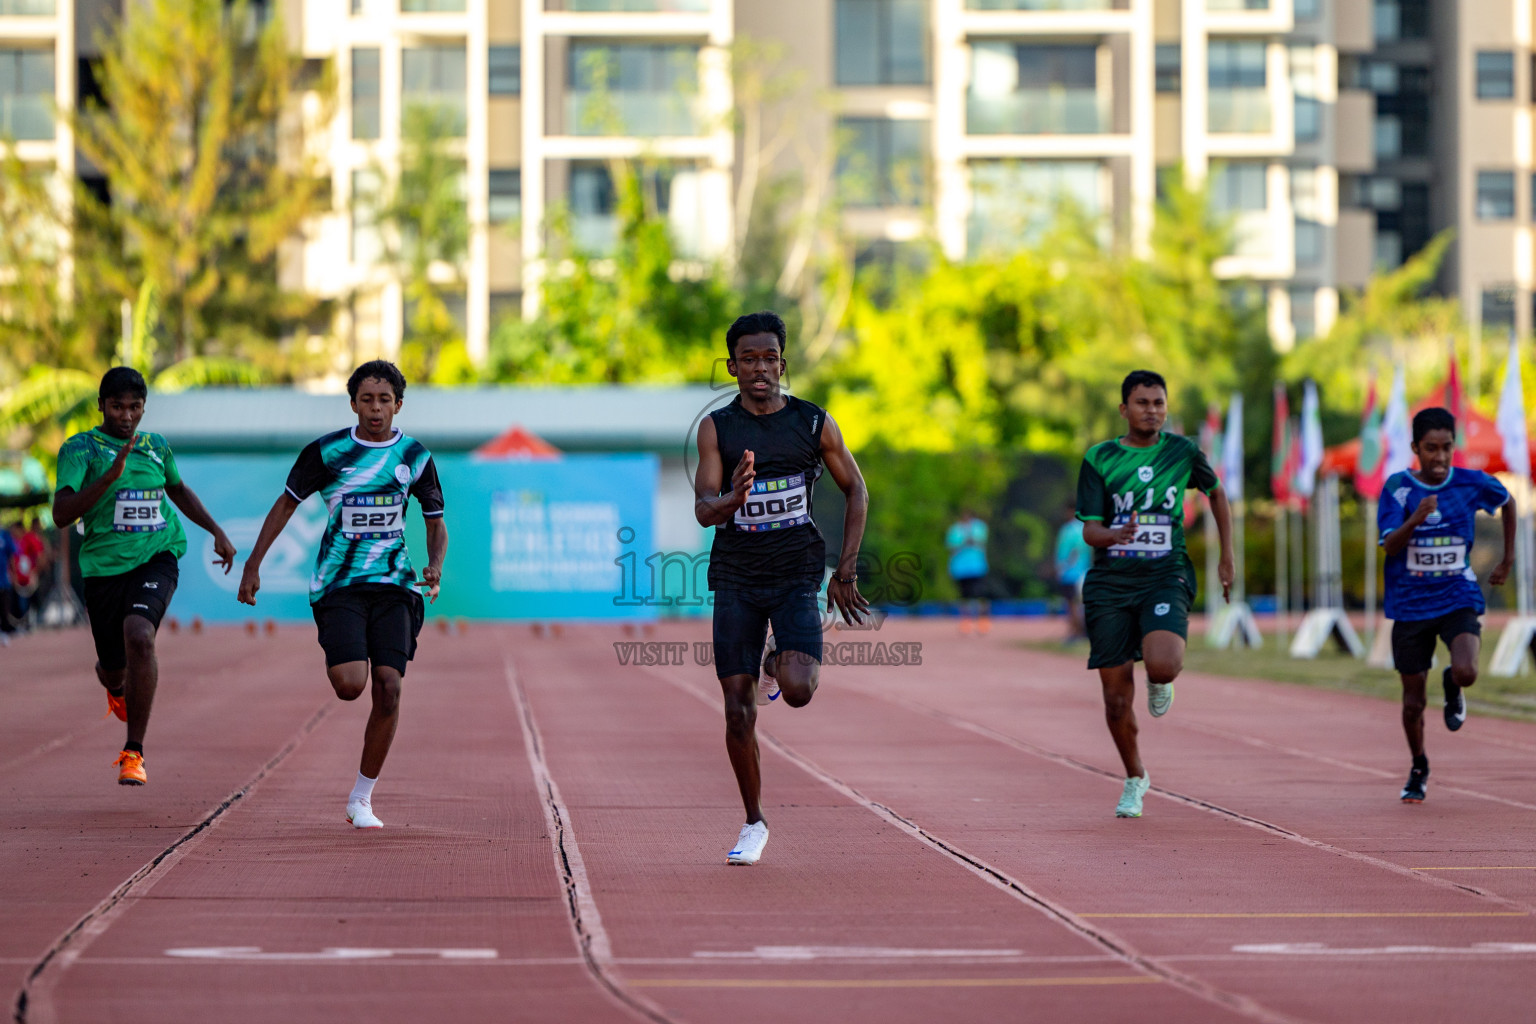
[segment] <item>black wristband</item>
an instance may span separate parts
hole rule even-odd
[[[850,584],[855,583],[858,579],[857,573],[851,576],[846,578],[834,573],[832,580],[845,584]]]

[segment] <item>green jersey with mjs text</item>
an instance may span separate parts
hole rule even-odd
[[[80,550],[81,574],[87,577],[115,576],[133,570],[165,551],[179,559],[186,554],[187,542],[183,526],[165,495],[166,486],[176,486],[182,482],[171,448],[161,435],[141,431],[125,462],[122,475],[81,518],[85,538]],[[97,428],[69,437],[58,452],[57,487],[81,492],[107,473],[126,442]]]
[[[288,478],[286,490],[298,502],[319,491],[328,508],[328,523],[320,545],[311,590],[311,604],[344,587],[366,584],[410,588],[416,578],[406,547],[404,528],[409,497],[417,498],[425,519],[441,517],[445,508],[433,457],[421,443],[396,430],[388,442],[370,442],[359,437],[355,428],[331,433],[303,448]]]
[[[1134,520],[1138,528],[1133,540],[1096,550],[1092,574],[1147,578],[1182,569],[1188,565],[1183,526],[1185,489],[1193,487],[1210,494],[1219,486],[1218,478],[1197,443],[1181,435],[1162,433],[1154,445],[1144,448],[1128,446],[1117,439],[1099,443],[1086,454],[1079,475],[1076,510],[1079,520],[1103,522],[1113,528]]]

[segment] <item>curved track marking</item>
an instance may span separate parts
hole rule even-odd
[[[57,1019],[51,996],[57,977],[83,955],[85,949],[137,900],[139,889],[152,884],[169,872],[194,843],[204,837],[214,824],[236,804],[250,794],[256,785],[286,759],[338,704],[328,701],[307,720],[295,735],[250,778],[159,854],[133,874],[61,935],[29,971],[16,998],[14,1013],[15,1024],[52,1024]]]
[[[577,946],[583,962],[603,991],[622,1007],[656,1024],[677,1024],[659,1006],[627,989],[614,975],[615,963],[610,942],[594,899],[586,870],[571,824],[572,819],[544,758],[544,745],[529,702],[512,661],[508,658],[503,665],[509,692],[518,714],[530,767],[541,797],[540,801],[550,833],[555,864],[565,890],[567,907]]]
[[[1477,887],[1426,875],[1406,866],[1308,837],[1272,823],[1197,797],[1153,785],[1149,791],[1163,798],[1182,803],[1309,847],[1367,864],[1441,889],[1458,891],[1490,901],[1523,914],[1536,913],[1536,907],[1510,899]],[[1123,778],[1116,773],[1059,753],[968,720],[908,699],[875,692],[855,684],[845,688],[870,699],[885,702],[1060,765],[1120,782]]]
[[[1221,990],[1140,952],[1114,933],[1092,925],[1077,914],[1033,890],[1015,878],[855,789],[765,730],[758,729],[758,738],[818,781],[944,855],[979,878],[1047,916],[1129,966],[1203,1000],[1263,1024],[1302,1024],[1304,1019],[1284,1015],[1243,996]],[[719,706],[713,698],[658,668],[645,666],[644,670],[716,710]]]

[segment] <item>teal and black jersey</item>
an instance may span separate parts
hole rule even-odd
[[[329,521],[320,546],[310,592],[311,604],[340,588],[360,584],[392,584],[408,589],[416,578],[407,550],[403,529],[409,497],[418,499],[424,519],[442,517],[445,506],[432,454],[419,442],[396,430],[391,442],[371,442],[359,439],[354,428],[325,435],[303,449],[288,477],[286,491],[298,502],[319,491],[329,510]]]
[[[1080,471],[1076,512],[1079,519],[1117,526],[1135,520],[1139,529],[1132,541],[1097,550],[1088,581],[1116,578],[1127,580],[1159,578],[1166,572],[1178,573],[1187,567],[1183,523],[1185,489],[1192,487],[1210,494],[1219,486],[1218,478],[1196,443],[1182,435],[1163,433],[1156,444],[1145,448],[1128,446],[1117,440],[1104,441],[1088,451]]]

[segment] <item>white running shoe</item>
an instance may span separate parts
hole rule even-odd
[[[1143,805],[1143,798],[1150,786],[1150,777],[1148,776],[1126,778],[1122,795],[1115,811],[1116,817],[1127,818],[1138,818],[1142,815]]]
[[[767,667],[768,658],[776,654],[776,641],[771,632],[767,639],[757,692],[756,703],[760,706],[766,705],[779,698],[781,691],[776,677],[768,672]]]
[[[355,801],[347,804],[347,820],[355,827],[360,829],[375,828],[382,828],[384,823],[372,812],[370,803],[365,801]]]
[[[760,858],[768,840],[769,830],[764,822],[743,825],[733,850],[728,853],[727,862],[731,865],[755,865]]]
[[[1174,683],[1158,684],[1148,682],[1147,687],[1147,696],[1148,710],[1153,717],[1161,717],[1169,711],[1174,697]]]

